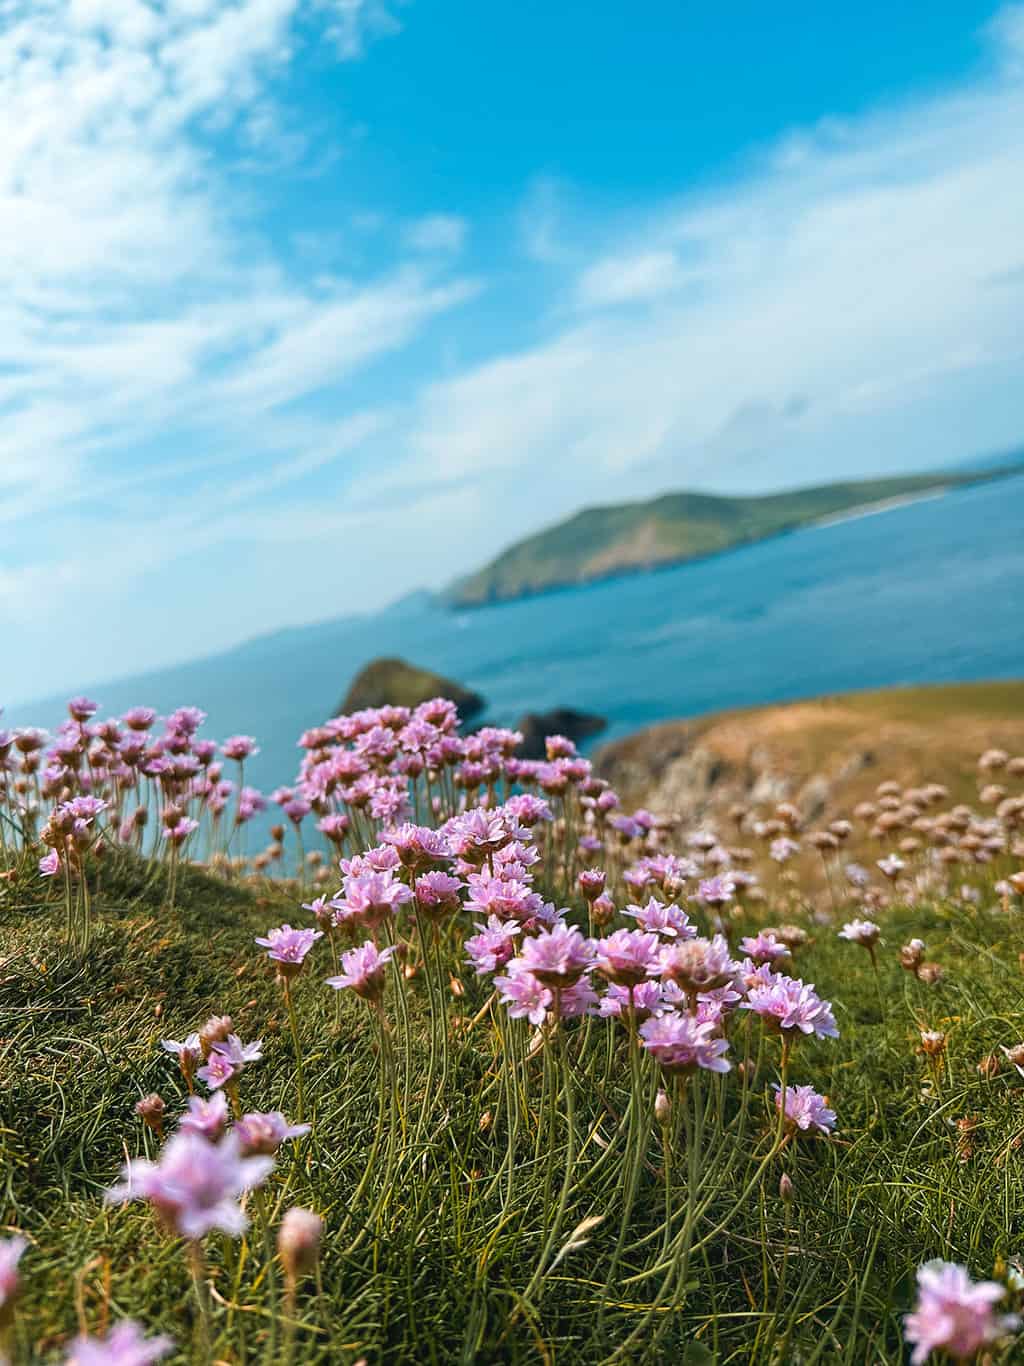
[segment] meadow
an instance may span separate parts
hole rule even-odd
[[[518,760],[514,733],[490,727],[465,737],[447,702],[339,716],[304,735],[296,783],[267,797],[245,785],[250,736],[213,743],[192,706],[160,719],[142,706],[115,721],[77,697],[59,734],[0,732],[0,1176],[0,1347],[13,1363],[494,1362],[874,1363],[1019,1360],[1024,1058],[1024,758],[993,749],[979,756],[969,798],[922,774],[878,779],[870,799],[814,828],[795,807],[735,808],[714,829],[623,805],[566,740],[552,736],[546,762]],[[269,848],[246,849],[251,819],[270,803],[280,808]]]

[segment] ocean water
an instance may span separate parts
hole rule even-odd
[[[605,715],[610,726],[595,744],[659,721],[738,706],[890,685],[1024,676],[1024,475],[805,530],[691,564],[460,613],[416,602],[383,613],[279,632],[210,659],[96,689],[81,681],[110,711],[145,702],[164,711],[184,702],[200,705],[210,714],[206,734],[251,733],[259,738],[263,751],[247,768],[247,779],[267,789],[294,776],[298,733],[334,712],[356,670],[374,656],[398,654],[471,685],[488,699],[487,720],[511,724],[525,711],[567,705]],[[61,716],[54,699],[10,714],[9,723],[54,724]]]

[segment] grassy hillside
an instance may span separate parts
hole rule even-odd
[[[1024,753],[1024,680],[885,689],[747,709],[663,723],[602,747],[595,765],[628,802],[697,819],[724,817],[735,802],[767,805],[776,800],[794,800],[816,820],[831,818],[872,797],[883,775],[907,785],[922,781],[943,782],[955,801],[973,801],[977,791],[976,757],[991,746]]]
[[[755,541],[859,508],[939,489],[1006,476],[1020,468],[1020,464],[1007,468],[953,474],[944,472],[914,476],[830,484],[758,497],[729,497],[686,492],[665,495],[652,500],[584,509],[569,519],[512,545],[487,565],[453,585],[448,596],[456,605],[475,605],[518,597],[558,586],[582,583],[619,573],[646,569],[697,558]]]

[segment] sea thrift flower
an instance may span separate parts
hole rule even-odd
[[[200,1035],[194,1032],[188,1035],[184,1041],[179,1041],[167,1039],[162,1040],[162,1047],[167,1051],[177,1055],[181,1071],[189,1086],[199,1063],[203,1057],[200,1041]]]
[[[911,940],[900,948],[900,965],[906,970],[916,974],[923,961],[923,957],[927,947],[922,940],[916,938]]]
[[[57,874],[61,868],[61,864],[57,848],[53,848],[38,861],[38,869],[41,876],[46,877],[51,877]]]
[[[838,1037],[839,1032],[835,1022],[830,1003],[824,1001],[816,994],[813,985],[778,974],[770,985],[749,988],[747,1000],[741,1003],[740,1008],[752,1010],[760,1016],[767,1027],[787,1037],[800,1033],[820,1037]]]
[[[797,1133],[829,1135],[834,1128],[836,1119],[835,1112],[828,1107],[826,1099],[809,1086],[787,1086],[785,1096],[785,1111],[784,1126],[789,1133]],[[775,1103],[778,1110],[783,1108],[781,1086],[775,1085]]]
[[[578,929],[560,922],[547,931],[543,930],[535,937],[527,939],[522,945],[520,961],[524,970],[529,972],[544,985],[555,988],[571,986],[586,971],[593,966],[595,958],[595,941],[585,938]]]
[[[64,1360],[64,1366],[151,1366],[173,1350],[174,1342],[164,1334],[146,1338],[142,1327],[133,1320],[124,1320],[116,1325],[102,1338],[81,1335],[74,1339]]]
[[[304,960],[312,946],[322,936],[324,932],[310,928],[292,928],[288,923],[268,931],[267,937],[257,937],[253,942],[267,949],[268,957],[277,964],[277,972],[281,977],[290,978],[295,976],[301,971]]]
[[[28,1245],[27,1240],[19,1235],[0,1241],[0,1328],[10,1321],[13,1311],[13,1304],[18,1292],[19,1286],[18,1264]]]
[[[227,739],[221,747],[222,754],[227,758],[240,762],[260,752],[254,737],[245,735],[237,735]]]
[[[606,874],[604,870],[598,869],[584,869],[578,876],[578,885],[581,893],[588,902],[593,903],[604,892],[606,883]]]
[[[300,1207],[291,1207],[283,1216],[277,1236],[277,1248],[286,1278],[293,1283],[299,1276],[311,1273],[316,1268],[323,1229],[323,1220],[315,1213]]]
[[[415,896],[419,908],[433,920],[438,920],[458,912],[461,906],[460,893],[463,886],[461,880],[441,871],[427,872],[417,878],[414,885]]]
[[[595,965],[597,971],[609,981],[624,986],[635,985],[660,971],[658,955],[659,940],[656,934],[637,930],[622,929],[605,938],[596,942],[597,953]]]
[[[859,944],[872,951],[881,933],[880,927],[872,921],[856,919],[844,925],[838,936],[850,942]]]
[[[392,945],[380,951],[371,940],[341,955],[342,974],[325,979],[326,983],[336,989],[350,989],[363,999],[378,1003],[384,993],[387,964],[396,951]]]
[[[892,854],[882,859],[876,861],[876,865],[889,880],[895,880],[899,874],[905,867],[904,861],[895,854]]]
[[[649,980],[631,987],[611,983],[607,991],[600,1001],[599,1014],[603,1017],[628,1018],[630,1007],[630,999],[632,994],[632,1007],[636,1021],[641,1022],[665,1007],[662,982]]]
[[[237,1200],[243,1192],[262,1184],[275,1164],[269,1157],[242,1157],[237,1138],[230,1132],[219,1144],[210,1143],[199,1134],[180,1131],[170,1138],[157,1163],[134,1159],[123,1168],[123,1182],[107,1192],[107,1203],[115,1204],[138,1199],[149,1200],[163,1224],[172,1232],[196,1240],[215,1228],[234,1236],[243,1232],[249,1223]]]
[[[236,1034],[229,1034],[226,1040],[217,1041],[212,1044],[206,1065],[198,1070],[197,1074],[212,1091],[236,1078],[249,1063],[260,1060],[262,1056],[262,1039],[245,1045]]]
[[[393,830],[386,832],[381,836],[382,842],[395,848],[403,865],[414,870],[423,869],[429,865],[449,858],[448,846],[442,835],[432,828],[406,823]]]
[[[451,854],[472,865],[481,866],[495,853],[513,840],[525,838],[525,832],[510,815],[507,819],[502,812],[489,812],[477,806],[463,815],[453,818],[445,828],[443,834],[447,837]]]
[[[783,864],[799,852],[800,844],[785,836],[779,836],[772,841],[769,847],[769,855],[776,862]]]
[[[686,942],[669,943],[662,947],[659,959],[650,969],[652,975],[659,975],[690,992],[704,992],[727,984],[736,978],[740,966],[731,957],[728,944],[721,934],[709,939],[696,939]]]
[[[179,1121],[179,1131],[198,1133],[209,1142],[216,1142],[223,1134],[227,1126],[229,1115],[227,1100],[223,1091],[217,1090],[208,1100],[194,1096],[190,1098],[188,1108]]]
[[[929,1058],[938,1058],[945,1052],[947,1041],[945,1032],[933,1030],[921,1030],[920,1034],[921,1040],[921,1049]]]
[[[1017,1315],[996,1315],[993,1307],[1006,1293],[1005,1287],[992,1281],[973,1282],[962,1266],[935,1259],[918,1269],[918,1299],[914,1311],[905,1317],[905,1337],[915,1347],[910,1361],[918,1366],[934,1351],[943,1351],[957,1360],[969,1360],[983,1347],[997,1341],[1019,1325]]]
[[[532,973],[523,969],[511,970],[508,975],[496,977],[494,981],[500,1000],[507,1006],[510,1018],[526,1018],[535,1026],[541,1026],[553,1000],[553,993]],[[513,960],[517,963],[522,960]]]
[[[780,942],[771,931],[761,931],[755,936],[747,936],[740,941],[740,949],[756,964],[765,964],[772,965],[790,958],[790,951],[787,946]]]
[[[588,978],[584,976],[570,986],[563,988],[558,995],[558,1003],[560,1007],[561,1018],[566,1019],[594,1013],[599,1003],[599,999]]]
[[[521,933],[521,926],[511,921],[504,921],[492,914],[484,926],[478,926],[478,933],[468,938],[464,946],[468,955],[467,961],[473,966],[477,976],[493,973],[508,962],[514,955],[514,938]]]
[[[651,897],[646,906],[628,905],[624,914],[636,920],[642,930],[652,932],[666,940],[689,940],[697,937],[697,928],[692,925],[686,912],[673,903],[665,904]]]
[[[700,881],[698,888],[698,897],[704,904],[714,907],[720,907],[725,905],[733,898],[736,888],[735,882],[727,873]]]
[[[720,1037],[714,1023],[697,1021],[689,1014],[672,1013],[649,1019],[642,1024],[639,1031],[645,1047],[664,1071],[674,1073],[688,1073],[700,1068],[720,1073],[729,1072],[731,1065],[724,1055],[728,1050],[728,1041]]]
[[[397,912],[399,907],[412,901],[413,892],[403,883],[396,881],[390,872],[371,872],[362,875],[346,877],[344,895],[334,899],[331,904],[336,909],[338,924],[354,921],[372,929],[382,924]]]
[[[264,1113],[256,1112],[246,1114],[236,1124],[233,1131],[237,1138],[243,1155],[248,1156],[254,1154],[273,1155],[285,1141],[302,1136],[310,1132],[311,1127],[308,1123],[289,1125],[283,1114],[276,1111]]]

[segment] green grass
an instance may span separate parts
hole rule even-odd
[[[1006,914],[987,897],[981,910],[946,900],[888,912],[881,961],[882,1019],[867,954],[822,926],[797,966],[835,1005],[841,1040],[796,1046],[790,1079],[828,1092],[839,1117],[839,1138],[790,1147],[694,1265],[686,1304],[664,1320],[655,1360],[780,1363],[902,1361],[898,1317],[910,1306],[916,1265],[933,1255],[963,1262],[978,1276],[1021,1252],[1023,1087],[1015,1071],[979,1074],[980,1058],[1024,1037],[1019,913]],[[187,1034],[213,1012],[229,1011],[243,1037],[266,1039],[265,1059],[243,1078],[245,1107],[294,1111],[294,1067],[280,995],[251,937],[297,912],[285,887],[246,891],[189,871],[173,913],[162,909],[163,886],[147,881],[137,865],[104,866],[99,924],[86,962],[60,948],[60,910],[27,875],[7,884],[0,910],[1,1225],[28,1235],[16,1361],[56,1360],[81,1311],[90,1327],[130,1314],[176,1338],[180,1361],[198,1361],[189,1283],[180,1244],[163,1237],[142,1205],[106,1208],[101,1200],[124,1158],[147,1148],[133,1103],[157,1089],[174,1112],[183,1102],[180,1078],[158,1041]],[[296,1360],[307,1362],[596,1362],[608,1355],[644,1317],[647,1289],[624,1284],[643,1259],[628,1251],[600,1329],[596,1303],[615,1237],[620,1175],[597,1168],[571,1203],[564,1229],[589,1216],[607,1217],[545,1280],[528,1311],[513,1313],[545,1234],[542,1193],[549,1170],[557,1190],[562,1152],[536,1159],[533,1132],[521,1134],[511,1200],[488,1188],[506,1150],[501,1125],[483,1119],[501,1110],[494,1037],[488,1023],[454,1033],[454,1074],[446,1095],[426,1098],[422,987],[414,987],[414,1105],[432,1102],[424,1142],[401,1162],[376,1225],[346,1254],[366,1210],[351,1208],[374,1130],[378,1061],[368,1010],[347,999],[335,1034],[325,955],[297,984],[313,1135],[281,1156],[269,1190],[272,1224],[289,1204],[309,1206],[326,1219],[322,1298],[310,1283],[299,1297]],[[235,1363],[283,1360],[281,1331],[271,1351],[273,1291],[255,1227],[242,1245],[208,1239],[216,1297],[217,1360]],[[652,1132],[634,1228],[638,1237],[661,1219],[660,1145]],[[946,970],[941,983],[926,988],[896,966],[897,946],[916,933]],[[917,1049],[920,1026],[947,1030],[950,1045],[933,1095],[925,1095],[929,1070]],[[466,976],[467,995],[452,1006],[465,1020],[483,1004],[483,990]],[[767,1106],[758,1099],[748,1145],[763,1150]],[[593,1088],[578,1087],[586,1125],[601,1113]],[[953,1122],[977,1116],[966,1161]],[[708,1220],[729,1212],[740,1182],[724,1188]],[[795,1200],[788,1207],[776,1194],[783,1169],[795,1183]],[[774,1074],[770,1049],[754,1084],[764,1095]],[[621,1113],[628,1077],[622,1084],[604,1099]]]

